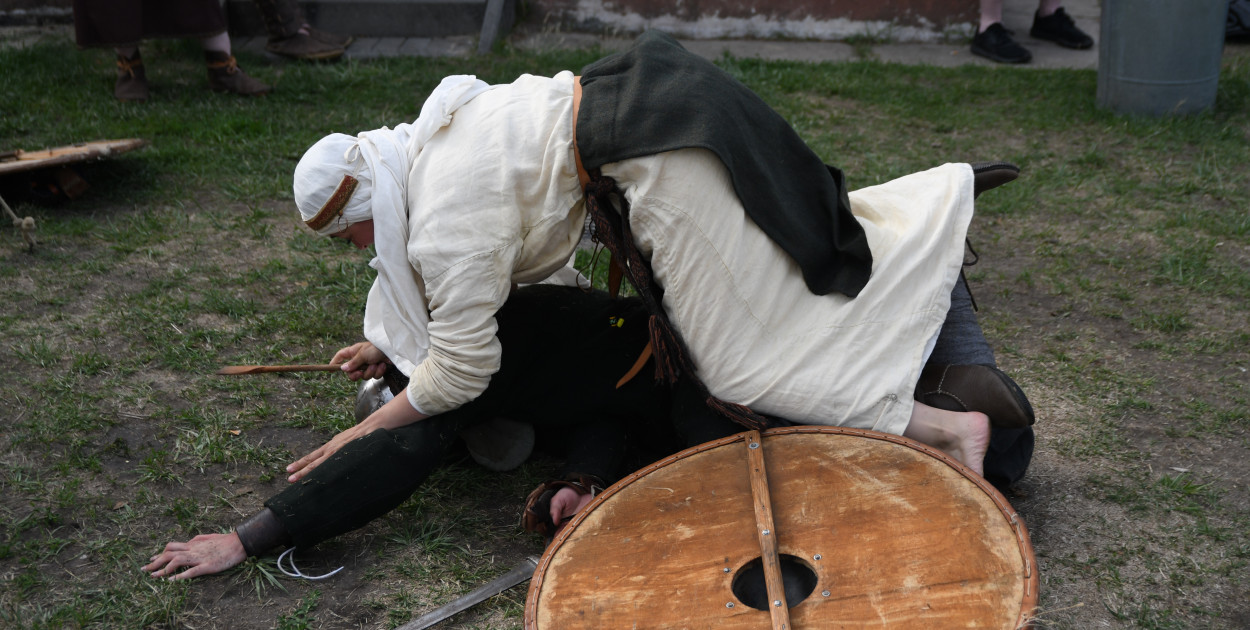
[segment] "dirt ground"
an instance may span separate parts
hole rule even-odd
[[[130,391],[94,392],[92,403],[107,419],[68,443],[35,439],[29,429],[5,432],[4,466],[45,480],[44,488],[65,488],[69,479],[89,507],[52,507],[40,516],[67,545],[38,564],[48,586],[65,582],[67,596],[94,601],[86,585],[114,582],[117,596],[158,612],[150,625],[204,628],[272,627],[290,621],[315,592],[309,627],[340,628],[391,626],[453,597],[542,549],[539,541],[518,531],[519,506],[532,483],[551,473],[556,461],[541,458],[521,471],[499,475],[479,470],[462,455],[420,495],[383,521],[300,554],[300,567],[310,573],[346,566],[340,574],[321,583],[281,579],[282,587],[256,588],[258,568],[143,593],[137,565],[169,539],[225,528],[251,513],[285,484],[278,470],[290,457],[309,451],[330,434],[323,429],[249,420],[249,410],[263,404],[277,421],[315,405],[344,416],[355,390],[346,382],[326,387],[321,376],[273,376],[240,392],[223,392],[210,376],[178,373],[158,365],[112,380],[109,367],[82,387],[121,386]],[[1018,279],[1039,264],[1037,250],[1019,246],[1033,226],[991,217],[977,220],[982,264],[970,282],[1002,367],[1022,382],[1038,412],[1037,452],[1029,475],[1007,496],[1030,528],[1041,579],[1041,617],[1047,627],[1127,627],[1138,625],[1132,605],[1169,593],[1168,581],[1180,580],[1186,608],[1218,611],[1219,624],[1183,614],[1157,627],[1235,627],[1250,622],[1244,578],[1247,463],[1241,394],[1250,360],[1245,346],[1185,361],[1184,369],[1142,341],[1147,335],[1123,318],[1091,317],[1091,308]],[[10,426],[34,426],[27,420],[46,412],[49,373],[30,373],[31,338],[68,350],[49,367],[69,366],[85,347],[73,331],[92,330],[92,321],[106,319],[108,328],[86,347],[109,356],[123,356],[150,342],[101,309],[150,298],[153,279],[191,263],[222,278],[239,277],[278,258],[295,267],[301,238],[276,204],[264,209],[264,237],[231,243],[231,234],[213,228],[215,213],[190,214],[196,239],[165,241],[115,261],[107,274],[58,274],[59,264],[107,256],[107,245],[92,236],[47,235],[36,256],[7,247],[4,257],[11,294],[6,348],[23,359],[0,367],[4,382],[28,384],[24,391],[5,390]],[[239,457],[208,465],[175,450],[168,478],[136,463],[186,438],[171,415],[203,412],[208,406],[242,429],[249,443],[276,450],[271,457]],[[1137,485],[1124,481],[1179,473],[1220,489],[1218,502],[1199,506],[1231,529],[1217,545],[1191,539],[1192,512],[1168,509],[1145,495],[1153,482]],[[1055,354],[1057,337],[1091,369],[1132,371],[1138,402],[1107,418],[1090,404],[1119,405],[1117,390],[1088,397],[1084,375]],[[518,587],[445,627],[517,627],[525,593]],[[1236,419],[1236,430],[1195,435],[1186,425],[1195,401],[1219,407]],[[1244,313],[1213,307],[1191,309],[1195,329],[1245,326]],[[37,505],[10,472],[2,513],[13,520]],[[185,327],[235,331],[244,327],[236,317],[192,309]],[[290,291],[247,288],[257,313],[279,309]],[[92,223],[141,215],[133,208],[102,206],[79,218]],[[59,477],[52,471],[72,460],[76,450],[91,455],[96,467]],[[328,357],[336,343],[351,341],[347,325],[341,337],[307,353]],[[5,576],[23,573],[17,554],[0,561]],[[25,527],[8,545],[39,539],[41,527]],[[1189,562],[1224,564],[1209,571],[1184,571]],[[360,264],[353,251],[331,251],[341,262]],[[212,278],[184,287],[194,294],[210,290]],[[54,301],[37,289],[41,283],[62,293]],[[126,577],[110,552],[130,563]],[[218,351],[237,354],[241,339]],[[317,401],[309,401],[308,385],[318,386]],[[268,282],[296,281],[280,273]],[[433,538],[414,529],[447,532]]]
[[[154,582],[138,569],[167,542],[231,528],[284,486],[282,467],[350,424],[354,384],[325,374],[277,375],[234,381],[211,375],[224,362],[320,363],[354,340],[371,276],[363,254],[301,233],[287,204],[275,201],[245,206],[206,190],[187,203],[138,207],[101,198],[38,210],[40,245],[30,254],[7,226],[0,238],[0,345],[8,358],[0,369],[0,628],[395,628],[542,551],[542,542],[518,527],[520,508],[529,490],[556,471],[557,460],[540,456],[513,473],[488,473],[458,452],[410,501],[371,525],[298,554],[299,567],[311,574],[346,567],[326,581],[283,578],[268,555],[224,574],[186,583]],[[1006,495],[1030,531],[1040,582],[1037,628],[1250,628],[1250,458],[1246,458],[1250,375],[1250,167],[1246,163],[1210,164],[1201,146],[1118,152],[1115,138],[1083,155],[1076,139],[1056,155],[1039,152],[1030,175],[982,198],[970,233],[981,260],[968,271],[981,322],[1003,368],[1023,386],[1037,412],[1037,448],[1027,477]],[[526,594],[520,586],[443,625],[448,628],[519,628]],[[1223,132],[1250,141],[1243,117]],[[88,179],[116,176],[124,163],[88,173]]]

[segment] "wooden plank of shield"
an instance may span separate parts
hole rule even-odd
[[[101,140],[29,151],[19,149],[0,152],[0,176],[15,173],[101,159],[133,150],[144,146],[148,143],[144,139],[132,138],[115,140]]]

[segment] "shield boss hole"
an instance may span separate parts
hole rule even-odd
[[[787,606],[794,607],[807,598],[814,591],[819,579],[814,571],[802,558],[782,553],[779,557],[780,567]],[[745,605],[758,610],[767,611],[771,609],[766,586],[762,559],[757,557],[740,568],[734,577],[731,586],[732,594]]]

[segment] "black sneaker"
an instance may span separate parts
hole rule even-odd
[[[976,34],[972,41],[971,48],[971,53],[1002,63],[1025,63],[1031,60],[1032,54],[1013,40],[1011,33],[1000,24],[996,22],[981,32]]]
[[[1035,13],[1035,19],[1030,31],[1030,36],[1034,38],[1051,41],[1061,46],[1074,49],[1087,49],[1093,46],[1094,40],[1087,34],[1079,29],[1063,8],[1059,8],[1051,16],[1041,17]]]

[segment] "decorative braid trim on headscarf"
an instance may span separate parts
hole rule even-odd
[[[333,193],[322,206],[316,215],[306,221],[306,225],[314,231],[318,231],[341,216],[349,200],[359,184],[358,180],[350,175],[345,175]]]
[[[654,283],[652,270],[636,247],[629,225],[630,206],[623,193],[614,180],[596,169],[590,173],[590,181],[585,188],[585,203],[592,222],[592,238],[606,247],[622,270],[625,277],[638,293],[650,313],[649,329],[656,367],[656,379],[671,384],[683,376],[694,385],[709,407],[721,415],[749,429],[764,430],[772,424],[767,418],[742,405],[725,401],[713,396],[697,374],[688,349],[679,333],[672,325],[661,304],[663,289]]]

